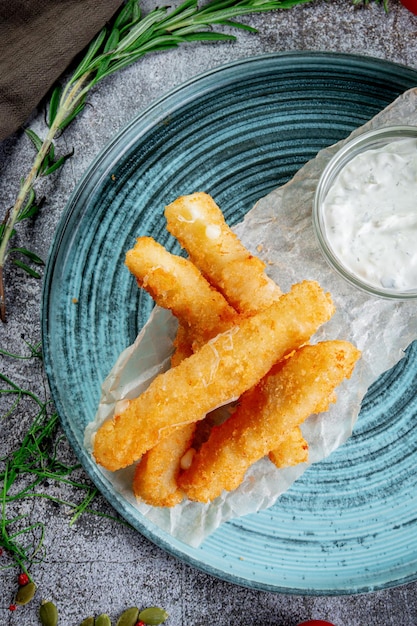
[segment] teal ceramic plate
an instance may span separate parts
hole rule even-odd
[[[197,549],[191,548],[155,527],[111,488],[83,448],[83,428],[94,417],[102,383],[121,351],[132,342],[148,316],[152,305],[147,297],[139,297],[138,289],[124,266],[124,254],[138,235],[150,234],[174,251],[174,243],[165,232],[162,207],[180,195],[203,189],[214,196],[231,224],[240,220],[259,198],[291,178],[302,165],[324,147],[342,139],[417,82],[417,71],[376,59],[325,53],[287,53],[248,59],[209,72],[181,86],[143,112],[108,145],[91,166],[73,194],[56,233],[47,268],[43,304],[43,338],[46,366],[53,397],[64,429],[82,464],[105,497],[136,529],[160,547],[208,573],[231,582],[265,590],[302,594],[338,594],[380,589],[417,579],[417,438],[416,349],[412,345],[400,365],[377,381],[367,395],[353,437],[328,459],[310,468],[271,509],[224,524]]]

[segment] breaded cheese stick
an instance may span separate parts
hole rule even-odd
[[[144,288],[162,308],[170,309],[177,318],[184,329],[189,331],[191,342],[201,345],[219,333],[224,331],[231,326],[237,316],[236,312],[219,292],[210,285],[193,263],[189,260],[170,253],[165,248],[150,237],[140,237],[133,248],[127,252],[125,261],[128,268],[135,277],[140,287]]]
[[[183,456],[191,446],[197,423],[191,423],[180,427],[159,441],[144,454],[136,467],[132,486],[134,494],[137,498],[152,506],[165,507],[170,507],[174,506],[183,500],[184,494],[177,484],[181,461]],[[193,354],[190,344],[183,327],[179,326],[176,339],[176,349],[171,358],[171,367],[175,367],[184,359]]]
[[[280,288],[265,273],[265,265],[246,249],[227,224],[221,210],[209,195],[201,192],[181,197],[166,207],[165,213],[168,229],[179,241],[195,264],[204,274],[209,282],[223,293],[228,300],[243,314],[253,314],[268,306],[282,295]],[[299,430],[293,434],[289,433],[289,442],[281,444],[281,449],[275,453],[271,452],[270,458],[280,468],[290,463],[295,464],[296,457],[305,461],[308,454],[308,445]]]
[[[133,491],[136,497],[153,506],[171,507],[181,502],[184,496],[183,491],[178,487],[177,480],[180,470],[180,463],[181,459],[191,445],[195,429],[195,423],[191,423],[186,426],[182,426],[160,441],[144,455],[136,467],[133,482]]]
[[[350,376],[360,353],[351,343],[343,341],[328,341],[313,345],[303,346],[289,358],[281,361],[259,384],[242,396],[240,404],[234,414],[223,424],[212,429],[209,439],[196,454],[189,469],[180,474],[179,483],[189,499],[204,502],[212,501],[225,490],[232,491],[243,481],[247,468],[279,446],[289,432],[314,413],[326,411],[330,403],[336,400],[334,389],[345,379]]]
[[[133,248],[126,253],[126,265],[135,277],[139,286],[145,289],[161,307],[170,309],[180,322],[175,342],[175,351],[170,361],[173,368],[200,346],[231,326],[237,315],[236,311],[230,306],[221,294],[210,285],[191,261],[170,253],[151,237],[140,237]],[[147,451],[136,468],[133,484],[133,491],[137,497],[154,506],[173,506],[182,500],[183,494],[177,485],[176,478],[179,472],[181,458],[190,446],[195,428],[194,424],[181,427]]]
[[[128,466],[137,460],[160,440],[178,426],[201,420],[210,411],[239,397],[262,378],[277,361],[307,341],[318,328],[332,316],[335,308],[331,300],[316,281],[304,281],[293,286],[291,290],[268,308],[253,316],[245,319],[225,333],[219,335],[203,346],[195,353],[175,367],[157,376],[146,391],[137,398],[129,401],[124,411],[103,424],[95,435],[93,452],[97,463],[112,471]]]
[[[252,314],[269,305],[281,295],[281,290],[265,272],[265,265],[260,259],[249,252],[227,224],[220,209],[211,197],[207,193],[200,192],[180,197],[164,209],[168,231],[177,238],[181,245],[188,253],[191,260],[214,286],[222,292],[228,302],[240,313]]]

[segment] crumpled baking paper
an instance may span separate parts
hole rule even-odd
[[[406,348],[417,336],[417,302],[397,302],[368,295],[351,286],[330,268],[319,249],[312,226],[312,206],[315,189],[321,173],[329,160],[346,140],[321,151],[302,168],[291,181],[262,198],[235,229],[242,242],[266,263],[268,273],[285,292],[295,283],[306,279],[318,281],[326,291],[330,292],[336,306],[336,313],[311,340],[346,339],[355,344],[363,353],[350,380],[343,383],[337,391],[338,400],[327,413],[311,416],[303,426],[303,433],[309,444],[309,463],[279,470],[267,459],[260,460],[248,471],[244,481],[234,492],[225,493],[208,505],[186,501],[172,508],[152,507],[136,500],[132,493],[131,484],[134,467],[112,473],[102,470],[111,482],[115,490],[132,503],[140,513],[179,540],[196,547],[212,532],[227,520],[272,506],[310,464],[326,457],[350,436],[359,412],[362,400],[370,384],[402,358]],[[116,402],[139,395],[156,375],[168,367],[177,323],[169,312],[156,307],[133,345],[122,353],[102,387],[102,396],[94,422],[88,425],[85,434],[85,446],[91,451],[94,434],[102,422],[112,417]],[[369,129],[393,125],[417,125],[417,88],[406,92],[369,122],[353,133],[348,139]]]

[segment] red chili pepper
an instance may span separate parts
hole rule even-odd
[[[145,622],[144,622],[142,620],[138,621],[135,625],[136,626],[146,626]]]
[[[29,578],[27,574],[25,573],[21,573],[18,577],[18,582],[19,586],[24,586],[29,583]]]
[[[15,611],[17,609],[17,605],[13,604],[12,603],[9,607],[10,612],[11,611]]]
[[[417,15],[417,0],[400,0],[401,2],[408,10]]]

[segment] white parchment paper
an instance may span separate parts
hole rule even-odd
[[[269,275],[287,292],[294,283],[307,279],[316,280],[331,293],[336,306],[336,315],[314,336],[313,341],[325,339],[348,339],[362,351],[362,357],[351,379],[338,388],[338,402],[325,414],[311,416],[303,426],[303,432],[309,444],[309,464],[326,457],[350,436],[359,412],[362,399],[371,383],[403,357],[405,348],[417,337],[417,302],[396,302],[369,296],[352,287],[329,267],[317,244],[312,225],[312,203],[317,182],[327,162],[344,142],[319,152],[317,157],[305,165],[290,182],[262,198],[235,229],[244,244],[267,263]],[[133,468],[111,473],[103,470],[117,492],[134,504],[141,513],[172,536],[196,547],[221,524],[232,518],[261,510],[272,505],[305,470],[308,464],[279,470],[265,458],[253,466],[238,489],[230,493],[225,493],[210,504],[184,502],[170,509],[151,507],[135,500],[131,488]],[[100,424],[113,416],[115,404],[125,398],[132,398],[140,394],[157,374],[168,367],[177,324],[169,313],[156,307],[149,321],[133,344],[122,353],[103,385],[102,396],[95,420],[86,428],[85,445],[91,452],[93,436]],[[350,137],[370,129],[399,124],[417,125],[417,88],[407,92]]]

